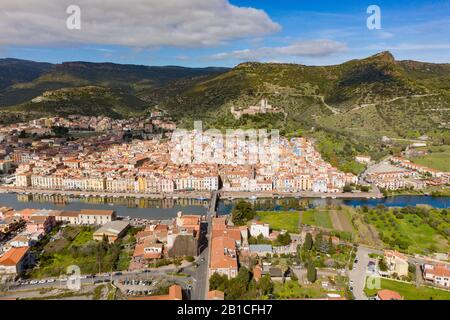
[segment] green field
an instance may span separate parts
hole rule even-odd
[[[277,299],[287,299],[310,298],[321,298],[326,296],[326,291],[322,289],[322,288],[318,283],[316,284],[305,286],[300,285],[298,281],[288,280],[284,285],[280,282],[274,282],[274,294]]]
[[[433,147],[426,149],[430,151],[427,155],[420,157],[413,158],[412,161],[415,163],[442,171],[446,172],[450,172],[450,145],[443,145],[445,146]]]
[[[70,246],[81,246],[87,243],[88,242],[93,240],[93,235],[94,231],[91,229],[84,229],[86,230],[81,230],[72,242]]]
[[[264,223],[268,223],[273,230],[286,230],[291,233],[298,233],[299,229],[299,211],[258,211],[257,215],[260,221]]]
[[[387,279],[381,278],[381,289],[387,289],[392,290],[397,292],[406,300],[431,300],[429,299],[438,300],[450,300],[450,291],[446,291],[423,286],[417,288],[415,285]],[[379,289],[368,289],[366,286],[365,290],[366,296],[375,296]]]
[[[449,224],[439,215],[439,211],[435,210],[429,210],[429,219],[433,219],[435,228],[431,226],[420,216],[416,214],[399,214],[395,215],[393,210],[384,211],[371,210],[365,219],[376,228],[379,233],[379,237],[384,243],[393,248],[412,253],[447,252],[449,247],[448,240],[443,236],[439,230],[443,231],[447,229]]]
[[[113,244],[108,244],[93,240],[93,236],[94,228],[88,227],[77,227],[72,226],[64,228],[61,238],[50,242],[45,247],[44,253],[39,256],[38,265],[27,274],[32,278],[54,277],[66,273],[67,267],[74,265],[80,267],[82,274],[94,274],[100,272],[106,272],[114,270],[127,270],[130,260],[130,250],[126,249],[121,249],[122,240],[118,240]],[[129,229],[124,241],[127,241],[132,238],[133,229]]]
[[[308,210],[303,213],[302,222],[303,224],[326,228],[331,229],[333,228],[332,222],[329,215],[328,211],[324,209],[316,208],[318,209],[312,209]]]

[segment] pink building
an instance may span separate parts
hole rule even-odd
[[[28,233],[43,233],[45,234],[51,231],[54,226],[56,225],[56,221],[54,216],[42,216],[36,215],[30,217],[29,221],[26,226],[26,229]]]

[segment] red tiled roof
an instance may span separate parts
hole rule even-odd
[[[80,214],[87,215],[106,215],[108,216],[113,215],[114,211],[112,210],[98,210],[86,209],[82,209],[81,211],[80,209]]]
[[[402,298],[398,292],[386,289],[385,289],[378,291],[377,295],[380,300],[401,300]]]
[[[22,247],[18,248],[12,248],[8,251],[2,256],[0,258],[0,265],[7,266],[16,266],[23,258],[27,253],[29,249],[29,247]]]
[[[224,292],[217,290],[213,290],[208,292],[207,297],[208,300],[224,300]]]

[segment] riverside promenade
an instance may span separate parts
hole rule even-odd
[[[384,197],[381,192],[362,192],[346,193],[342,192],[336,193],[321,193],[305,191],[301,192],[276,192],[272,191],[256,192],[238,192],[220,191],[220,196],[222,199],[226,198],[230,199],[249,198],[253,199],[254,198],[333,198],[331,199],[340,198],[354,198],[379,199]]]
[[[128,197],[154,199],[179,198],[200,199],[211,200],[211,192],[205,191],[184,191],[169,193],[137,193],[133,192],[125,193],[115,193],[103,191],[86,191],[64,190],[54,190],[27,188],[21,188],[5,186],[0,186],[0,193],[38,194],[53,195],[78,196],[83,197]],[[336,193],[320,193],[304,191],[305,192],[277,192],[273,191],[255,192],[247,192],[227,191],[219,190],[218,193],[221,199],[233,199],[248,198],[252,199],[261,198],[341,198],[358,198],[377,199],[385,197],[381,192],[362,192],[346,193],[342,192]]]
[[[199,191],[187,191],[168,193],[137,193],[133,192],[127,193],[115,193],[103,191],[86,191],[64,190],[51,190],[45,189],[23,188],[0,186],[0,193],[8,193],[31,194],[58,195],[69,196],[92,197],[124,197],[141,198],[154,199],[177,198],[203,199],[208,200],[211,198],[211,193],[206,191],[205,192]]]

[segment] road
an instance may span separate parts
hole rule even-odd
[[[216,192],[212,192],[210,206],[206,219],[205,224],[204,238],[206,242],[201,253],[200,253],[198,261],[200,263],[194,276],[195,282],[192,294],[192,300],[206,300],[209,289],[209,282],[208,271],[210,256],[211,244],[210,246],[211,240],[212,218],[216,216],[216,207],[218,192],[214,191]]]
[[[349,277],[353,282],[353,293],[356,300],[366,300],[367,298],[364,293],[364,289],[366,284],[367,270],[367,266],[370,260],[374,261],[376,260],[368,258],[370,253],[374,254],[381,255],[385,254],[383,250],[375,249],[360,245],[358,248],[357,255],[358,263],[353,265],[353,270],[348,272]],[[420,258],[407,255],[408,262],[416,265],[416,285],[418,286],[422,284],[423,280],[421,271],[420,266],[425,263],[427,263],[427,260]]]
[[[113,282],[117,284],[120,280],[148,280],[152,278],[155,279],[166,279],[174,282],[183,287],[188,294],[189,294],[192,283],[194,282],[192,276],[174,276],[166,273],[176,272],[176,268],[167,268],[163,270],[156,269],[136,272],[128,272],[96,275],[94,278],[85,276],[81,276],[80,285],[83,286],[95,285],[109,282]],[[36,292],[45,288],[66,289],[69,287],[66,279],[58,279],[52,282],[29,284],[11,283],[7,291],[3,296],[8,297],[14,297],[24,292]],[[141,289],[147,289],[146,287]]]
[[[356,300],[367,300],[367,296],[365,295],[364,291],[366,280],[367,272],[366,274],[368,262],[370,261],[368,254],[373,252],[372,250],[361,246],[357,248],[356,259],[359,261],[356,263],[354,263],[353,268],[349,273],[349,278],[353,283],[353,294]]]

